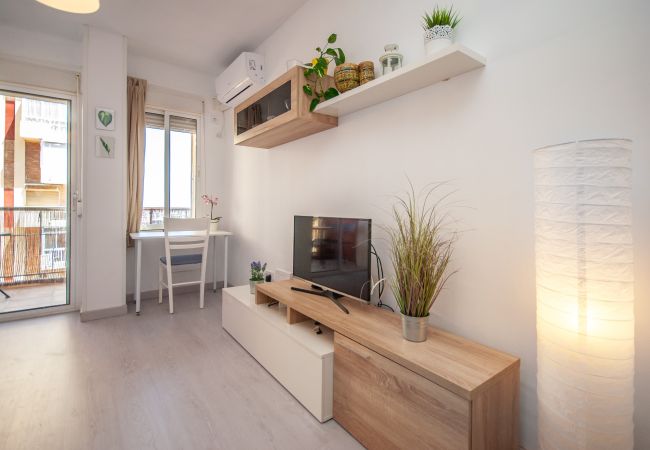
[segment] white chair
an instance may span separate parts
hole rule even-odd
[[[207,255],[209,240],[209,218],[191,219],[184,219],[164,218],[164,227],[165,256],[160,258],[159,271],[159,303],[162,303],[162,294],[163,286],[168,289],[169,305],[169,313],[173,314],[173,287],[200,284],[200,308],[204,308],[204,290]],[[201,280],[173,283],[172,270],[173,266],[192,265],[200,264]],[[191,254],[172,255],[173,250],[202,249],[201,253]],[[163,280],[163,272],[166,268],[166,284]]]

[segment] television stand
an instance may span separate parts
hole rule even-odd
[[[322,420],[331,416],[366,448],[436,448],[460,450],[518,449],[519,387],[519,359],[427,325],[427,341],[416,344],[403,339],[400,316],[348,297],[339,300],[351,313],[344,316],[328,302],[314,300],[313,295],[290,289],[295,286],[310,292],[310,283],[295,279],[258,284],[254,300],[248,293],[248,285],[241,288],[250,306],[247,314],[229,310],[229,289],[224,289],[223,326],[305,406],[310,398],[318,400],[314,415]],[[284,312],[286,319],[275,313],[269,327],[246,322],[247,316]],[[319,335],[312,332],[314,320],[320,322],[323,334]],[[261,307],[270,301],[280,301],[281,309]],[[300,389],[309,384],[309,395],[302,395]],[[307,375],[308,368],[313,368],[315,375]],[[323,352],[314,356],[314,350],[323,348]],[[238,321],[242,323],[240,329],[235,326]],[[333,330],[333,345],[329,339]],[[380,426],[391,422],[391,427]]]
[[[338,300],[343,297],[343,295],[335,293],[329,290],[324,290],[318,286],[312,285],[313,290],[300,288],[292,285],[291,290],[310,294],[327,298],[339,307],[344,313],[349,314],[348,309]]]

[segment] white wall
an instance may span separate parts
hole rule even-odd
[[[269,150],[233,147],[226,154],[230,226],[234,234],[231,258],[235,282],[246,283],[250,259],[267,260],[271,267],[291,268],[293,214],[371,217],[377,226],[386,223],[391,196],[407,188],[406,175],[419,187],[431,181],[451,180],[461,207],[452,211],[465,231],[457,245],[455,264],[460,270],[433,308],[432,322],[454,332],[521,357],[521,438],[525,448],[536,449],[536,357],[532,150],[540,146],[582,138],[627,137],[634,140],[638,299],[637,318],[637,448],[650,448],[650,390],[643,381],[650,378],[649,238],[650,168],[649,146],[650,94],[647,80],[650,73],[650,33],[646,23],[650,10],[644,2],[573,1],[522,2],[511,0],[483,2],[466,0],[453,2],[464,15],[457,39],[487,57],[488,67],[341,118],[337,128]],[[405,2],[360,0],[353,2],[335,0],[324,3],[310,0],[256,50],[265,55],[268,80],[284,73],[288,59],[309,60],[330,33],[335,32],[350,61],[377,60],[385,43],[399,43],[407,64],[424,57],[420,16],[432,3],[424,0]],[[390,266],[386,243],[375,225],[376,243],[386,265]],[[232,143],[231,113],[227,139]]]
[[[223,156],[225,144],[223,139],[217,136],[223,118],[221,113],[214,114],[212,100],[214,96],[214,77],[160,61],[129,53],[128,58],[128,75],[148,80],[147,104],[178,111],[194,113],[203,113],[203,131],[201,155],[199,159],[196,193],[196,207],[197,215],[201,216],[210,212],[200,201],[200,196],[205,193],[217,195],[223,197],[225,187],[222,174],[224,170]],[[158,290],[158,259],[164,251],[163,242],[148,242],[143,245],[142,264],[142,292]],[[135,288],[135,251],[130,247],[127,251],[127,293],[132,294]],[[218,238],[217,243],[218,260],[217,269],[217,281],[223,281],[223,240]],[[212,257],[207,268],[206,280],[212,281],[213,275]],[[214,214],[223,215],[225,207],[220,204]],[[221,225],[224,229],[228,227],[228,218],[225,216]]]
[[[85,31],[83,50],[82,92],[83,96],[83,193],[84,205],[83,224],[85,260],[83,297],[81,309],[82,313],[125,306],[126,214],[126,39],[120,35],[89,27]],[[115,140],[115,157],[111,159],[95,157],[95,140],[97,135],[112,136]],[[115,131],[100,131],[95,129],[95,110],[100,107],[114,110]]]

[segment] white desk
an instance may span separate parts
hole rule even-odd
[[[164,239],[164,231],[141,231],[136,233],[130,233],[130,237],[135,241],[136,249],[136,285],[135,289],[136,313],[140,314],[141,294],[141,256],[142,242],[146,240],[160,240]],[[228,239],[232,234],[230,231],[211,231],[210,236],[213,241],[213,289],[216,293],[217,277],[217,263],[216,238],[220,236],[224,237],[224,288],[227,287],[228,265]],[[192,232],[171,232],[170,235],[177,236],[192,235]]]

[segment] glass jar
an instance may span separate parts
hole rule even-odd
[[[398,53],[399,47],[397,44],[388,44],[384,46],[385,53],[379,59],[382,66],[382,75],[385,75],[394,71],[402,67],[402,62],[403,58],[402,54]]]

